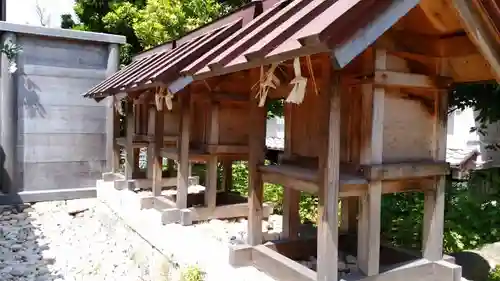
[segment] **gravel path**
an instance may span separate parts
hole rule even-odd
[[[110,210],[95,199],[82,199],[78,200],[37,203],[23,210],[0,206],[0,281],[99,281],[127,280],[134,281],[148,280],[160,281],[167,280],[168,269],[162,260],[162,256],[112,214]]]

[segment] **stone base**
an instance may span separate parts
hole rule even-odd
[[[165,214],[153,208],[147,209],[146,207],[149,203],[148,199],[142,199],[135,193],[123,187],[122,182],[114,180],[110,181],[98,180],[97,185],[97,198],[106,205],[130,227],[164,256],[169,258],[170,264],[184,268],[191,266],[195,266],[206,273],[204,281],[276,281],[251,266],[247,267],[235,268],[228,263],[229,248],[227,244],[222,243],[194,226],[182,226],[178,224],[163,225],[160,218]],[[181,211],[170,213],[174,216],[181,215]],[[186,216],[188,212],[184,212]]]

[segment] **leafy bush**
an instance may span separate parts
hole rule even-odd
[[[444,250],[448,253],[477,248],[484,244],[500,241],[500,210],[497,206],[497,202],[500,202],[500,169],[496,168],[474,173],[467,182],[454,182],[448,180],[446,200],[444,239]],[[387,194],[382,197],[382,206],[381,223],[382,236],[385,241],[397,246],[414,249],[420,249],[422,242],[424,199],[423,193],[405,193]],[[318,197],[302,193],[300,204],[300,214],[302,221],[317,222]],[[245,162],[236,162],[233,166],[233,190],[248,196],[248,170]],[[266,183],[264,187],[264,201],[274,204],[276,213],[281,214],[282,210],[283,187]]]
[[[498,265],[493,269],[491,270],[489,276],[488,281],[500,281],[500,265]]]
[[[201,281],[205,280],[206,273],[202,271],[199,267],[195,266],[189,266],[182,272],[181,276],[181,280],[184,281]]]

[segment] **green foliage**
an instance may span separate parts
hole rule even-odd
[[[222,15],[224,10],[222,5],[215,0],[149,0],[145,8],[139,12],[139,19],[134,23],[134,30],[145,48],[149,48],[157,45],[180,37],[194,29],[208,23]]]
[[[188,32],[209,22],[231,11],[247,1],[234,0],[230,1],[201,0],[84,0],[76,0],[74,8],[77,20],[73,19],[70,14],[61,15],[61,28],[125,35],[127,39],[127,44],[123,45],[121,51],[121,65],[130,64],[132,56],[144,50],[182,36]]]
[[[485,244],[500,241],[500,231],[496,230],[500,227],[500,214],[497,205],[500,199],[500,169],[490,169],[474,173],[467,182],[454,182],[448,181],[446,197],[446,204],[444,238],[444,250],[448,253],[477,248]],[[401,193],[383,196],[382,207],[382,232],[385,239],[395,245],[416,249],[421,248],[422,238],[422,224],[424,204],[422,193]]]
[[[485,130],[489,124],[490,124],[500,121],[500,86],[494,81],[489,81],[491,82],[460,84],[455,86],[453,90],[450,94],[450,99],[449,104],[450,108],[450,112],[456,110],[463,110],[467,108],[472,108],[475,112],[476,126],[469,129],[472,132],[476,131],[484,136],[486,134]],[[486,148],[496,149],[500,148],[500,144],[492,144]]]
[[[488,281],[500,281],[500,265],[497,265],[495,268],[490,271]]]
[[[282,99],[278,99],[280,100],[270,100],[267,104],[267,118],[279,117],[283,116],[284,112],[284,100]]]
[[[181,276],[181,280],[184,281],[201,281],[205,280],[206,273],[202,271],[199,267],[195,266],[189,266],[182,272]]]
[[[470,249],[474,249],[484,244],[500,241],[500,212],[496,202],[500,202],[500,169],[491,169],[474,173],[467,182],[453,182],[449,179],[447,188],[444,239],[444,251],[450,253]],[[422,193],[398,193],[383,195],[382,202],[381,227],[383,240],[394,245],[417,250],[421,248],[423,223],[424,197]],[[309,221],[313,223],[317,221],[318,197],[303,193],[300,202],[300,215],[303,222]],[[238,162],[233,165],[233,190],[248,196],[248,170],[245,162]],[[282,214],[283,187],[266,183],[264,187],[264,201],[271,203],[275,206],[275,213]]]

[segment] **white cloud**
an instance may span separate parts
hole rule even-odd
[[[36,3],[38,2],[41,8],[45,10],[45,14],[49,19],[49,26],[55,28],[60,27],[60,16],[63,14],[70,13],[74,15],[73,8],[74,0],[7,0],[7,21],[14,23],[36,25],[40,26],[40,18],[37,13],[36,8]]]

